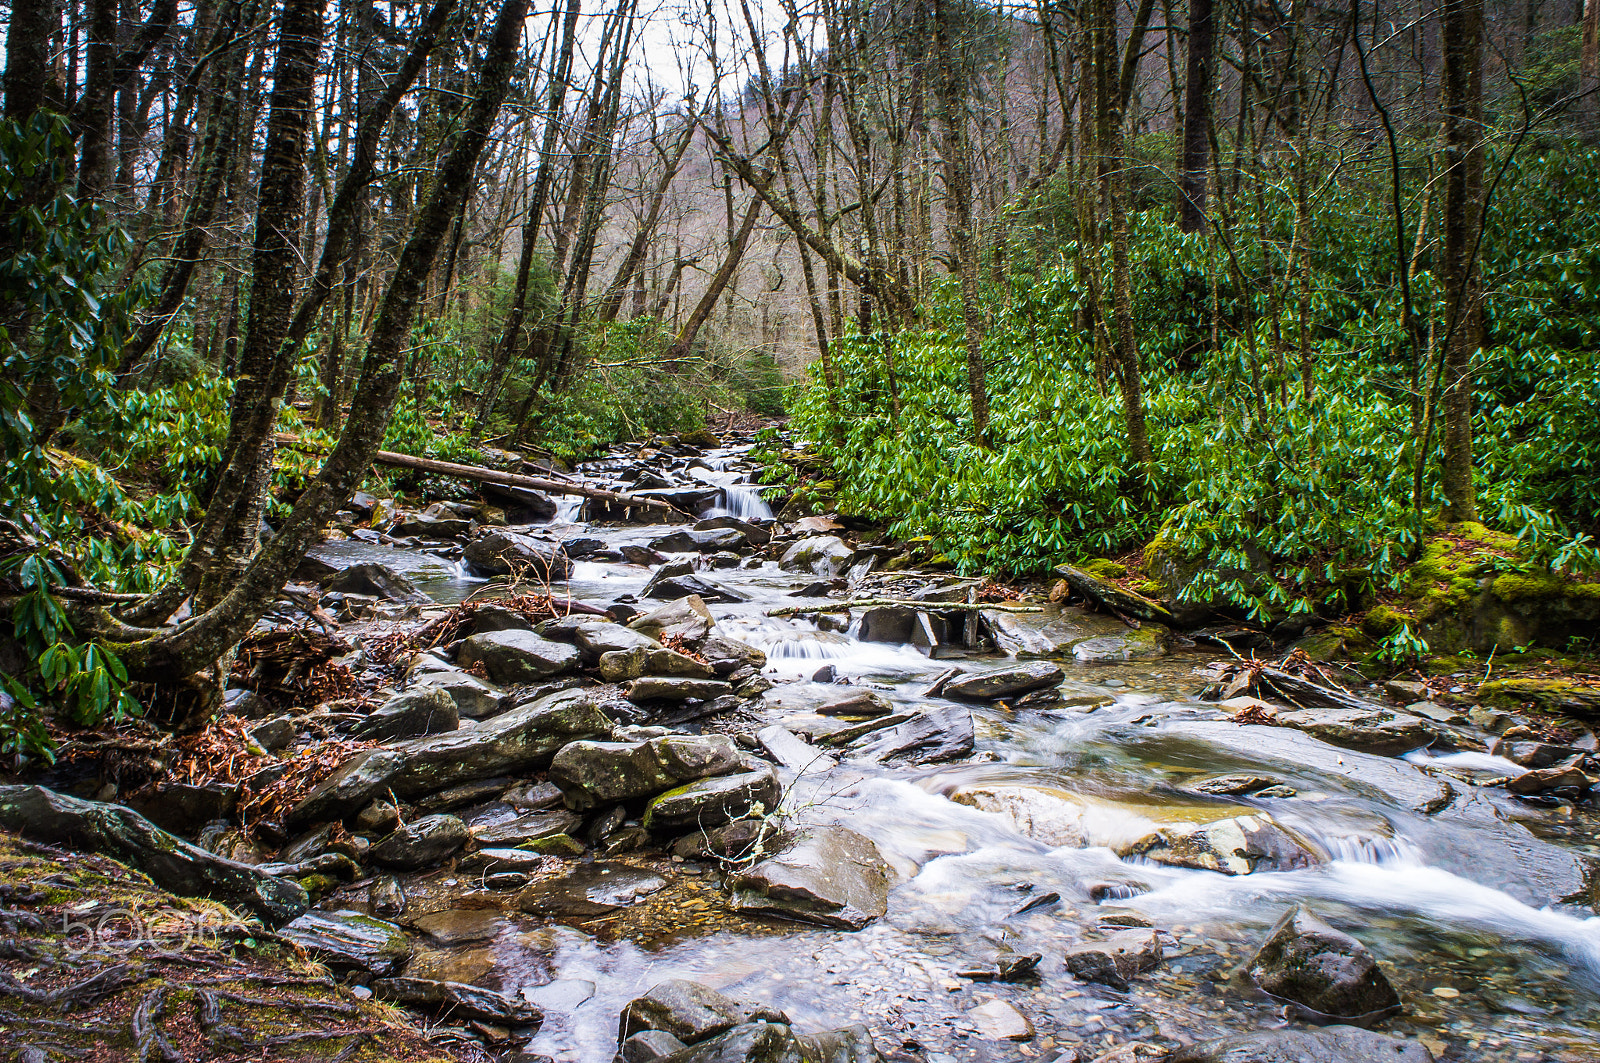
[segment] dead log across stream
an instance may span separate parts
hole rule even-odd
[[[664,500],[640,497],[562,481],[505,472],[487,468],[418,457],[380,450],[374,455],[373,464],[411,469],[440,475],[510,487],[581,496],[624,506],[642,506],[674,512],[682,512]],[[279,443],[309,450],[310,446],[292,436],[280,435],[275,438]]]

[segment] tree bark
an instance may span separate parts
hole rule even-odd
[[[1447,521],[1476,520],[1472,459],[1472,360],[1482,341],[1482,312],[1477,250],[1483,198],[1482,91],[1483,0],[1441,0],[1441,30],[1445,55],[1441,95],[1445,165],[1442,219],[1443,241],[1441,271],[1448,313],[1441,368],[1444,455],[1441,476]]]
[[[1191,0],[1189,20],[1182,149],[1179,184],[1180,192],[1180,228],[1185,232],[1200,232],[1205,226],[1210,143],[1212,54],[1213,50],[1213,0]]]

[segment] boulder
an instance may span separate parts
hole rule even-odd
[[[400,827],[372,846],[369,855],[377,863],[406,870],[413,870],[438,864],[456,853],[472,839],[466,824],[456,816],[442,813],[425,816]]]
[[[121,806],[79,799],[38,786],[0,785],[0,828],[26,834],[30,839],[92,850],[121,861],[149,875],[158,887],[180,895],[208,897],[251,911],[273,927],[300,917],[309,904],[306,891],[297,881],[269,876],[250,866],[214,854],[163,831],[136,812]]]
[[[459,718],[480,719],[492,716],[499,712],[502,706],[503,693],[497,686],[463,671],[440,671],[424,673],[416,678],[413,688],[435,688],[446,692],[453,698]]]
[[[632,1035],[622,1040],[612,1063],[652,1063],[670,1056],[686,1048],[683,1042],[665,1031],[647,1030]]]
[[[886,914],[890,879],[889,867],[871,839],[842,826],[821,826],[802,829],[784,839],[777,853],[729,877],[734,909],[772,914],[844,929],[857,929]]]
[[[695,530],[681,529],[654,540],[648,545],[655,551],[666,553],[685,553],[689,552],[710,553],[725,550],[735,550],[746,544],[746,536],[736,528],[713,528],[701,530],[697,526]]]
[[[492,681],[510,685],[531,683],[541,679],[577,668],[580,662],[579,650],[570,645],[551,641],[529,631],[506,630],[471,636],[462,643],[457,658],[465,666],[480,665]]]
[[[547,764],[557,751],[571,741],[609,737],[613,726],[591,698],[582,690],[568,690],[552,694],[488,720],[475,727],[414,740],[394,751],[400,763],[386,781],[398,796],[408,798],[469,781],[501,775],[516,775]]]
[[[688,571],[680,571],[678,566],[669,565],[661,568],[639,593],[641,598],[675,601],[692,596],[704,601],[732,603],[750,601],[749,597],[743,593]]]
[[[1042,613],[1013,613],[996,610],[982,610],[979,615],[985,630],[998,649],[1009,656],[1021,659],[1063,656],[1077,643],[1099,636],[1115,636],[1128,631],[1127,626],[1113,617],[1089,613],[1077,607],[1063,607],[1046,604]]]
[[[314,959],[336,969],[358,969],[383,976],[397,969],[411,956],[411,946],[401,929],[392,923],[350,911],[333,912],[309,911],[277,931],[281,936],[303,949]]]
[[[670,701],[707,700],[731,694],[733,689],[731,684],[723,680],[669,677],[646,676],[633,681],[627,692],[628,699],[636,703],[658,700]]]
[[[672,979],[654,986],[648,993],[629,1002],[621,1012],[619,1022],[619,1041],[643,1032],[658,1031],[669,1034],[685,1044],[694,1044],[722,1034],[737,1026],[753,1022],[769,1022],[787,1025],[790,1021],[784,1013],[739,1002],[701,984],[681,979]]]
[[[365,807],[373,797],[382,792],[390,780],[402,767],[404,759],[399,753],[389,749],[368,749],[355,754],[315,787],[290,810],[285,819],[286,825],[292,828],[318,822],[349,817]]]
[[[785,1024],[756,1022],[735,1027],[727,1032],[691,1046],[665,1059],[673,1063],[796,1063],[815,1060],[821,1063],[881,1063],[883,1058],[875,1048],[871,1034],[864,1025],[816,1034],[798,1034]]]
[[[895,711],[894,705],[883,695],[870,690],[859,689],[848,691],[828,699],[813,707],[812,711],[820,715],[837,717],[870,719],[890,715]]]
[[[1116,584],[1069,565],[1060,565],[1053,570],[1063,578],[1075,593],[1114,613],[1169,626],[1176,626],[1177,622],[1172,613],[1162,604],[1125,589]]]
[[[830,578],[839,575],[847,569],[855,551],[836,536],[823,535],[807,537],[796,542],[786,550],[779,562],[779,567],[785,571],[806,572]]]
[[[647,806],[643,821],[644,829],[663,833],[697,827],[701,829],[720,825],[749,814],[758,806],[769,812],[777,807],[782,791],[775,772],[770,766],[759,770],[706,778],[668,791],[653,799]]]
[[[662,554],[648,547],[634,544],[620,546],[619,551],[626,562],[637,565],[652,566],[664,563],[666,559]]]
[[[1360,941],[1330,926],[1303,905],[1296,905],[1283,915],[1246,968],[1252,981],[1267,994],[1310,1010],[1318,1018],[1369,1020],[1400,1011],[1400,999],[1370,952]]]
[[[768,755],[782,766],[794,772],[826,772],[837,765],[836,759],[828,754],[817,749],[781,725],[771,725],[758,732],[757,739]]]
[[[965,707],[941,705],[929,702],[902,721],[855,740],[849,746],[851,759],[883,763],[925,764],[954,760],[971,754],[975,744],[975,728],[971,711]]]
[[[239,784],[211,783],[203,785],[169,783],[155,790],[127,799],[126,805],[162,829],[180,835],[195,835],[210,822],[231,817],[238,802]],[[293,735],[292,723],[289,733]]]
[[[435,687],[423,687],[396,695],[385,702],[357,724],[353,732],[356,738],[379,741],[397,738],[407,738],[456,730],[459,725],[459,712],[456,701],[449,691]]]
[[[746,667],[758,670],[766,666],[767,658],[765,652],[738,640],[718,635],[713,635],[702,640],[695,651],[710,664],[716,674],[725,675]]]
[[[1064,676],[1060,667],[1052,662],[1041,661],[988,672],[963,675],[949,681],[944,688],[944,694],[949,697],[971,700],[990,700],[1017,695],[1050,686],[1062,681]]]
[[[490,602],[476,604],[471,615],[471,633],[478,634],[502,630],[532,630],[533,624],[522,612]]]
[[[470,571],[479,576],[515,575],[519,577],[541,581],[559,581],[571,578],[572,562],[557,544],[501,528],[482,528],[463,549],[463,559]]]
[[[1158,932],[1152,929],[1130,929],[1115,933],[1104,940],[1084,943],[1067,948],[1063,954],[1064,966],[1079,981],[1102,983],[1120,991],[1128,990],[1128,980],[1136,975],[1159,965],[1165,956]]]
[[[587,918],[607,914],[628,906],[666,886],[667,880],[654,872],[624,864],[597,861],[578,865],[568,874],[534,883],[518,894],[515,904],[524,912],[549,917],[573,916]]]
[[[716,624],[703,599],[696,595],[691,595],[628,620],[627,627],[657,639],[668,637],[680,638],[691,644],[706,639]]]
[[[1276,723],[1303,731],[1333,745],[1386,756],[1398,755],[1428,745],[1440,735],[1449,733],[1427,719],[1394,711],[1375,705],[1370,708],[1308,708],[1301,710],[1276,713]]]
[[[414,586],[410,580],[390,567],[376,562],[366,562],[348,567],[327,578],[323,585],[327,591],[345,594],[368,595],[387,600],[408,603],[426,603],[432,600]]]
[[[462,1018],[515,1027],[538,1027],[543,1022],[543,1013],[538,1007],[494,991],[465,983],[406,977],[375,979],[370,987],[375,998],[411,1008],[435,1013],[450,1019]]]
[[[721,735],[704,736],[669,735],[637,743],[580,741],[569,744],[555,755],[550,768],[549,779],[562,789],[567,806],[579,811],[656,794],[691,781],[733,772],[741,766],[742,757],[730,739]]]
[[[399,517],[391,526],[388,533],[397,537],[419,537],[440,540],[448,540],[465,535],[472,530],[473,523],[470,519],[449,515],[438,515],[425,512]]]
[[[1073,643],[1072,656],[1082,664],[1109,664],[1135,660],[1148,660],[1165,656],[1168,651],[1168,633],[1165,628],[1149,626],[1136,630],[1126,630],[1113,634],[1098,636]]]
[[[526,813],[480,826],[475,824],[469,827],[473,843],[481,849],[493,850],[504,847],[512,848],[557,835],[574,833],[582,823],[581,818],[567,811],[543,811]]]
[[[730,515],[703,518],[693,526],[695,531],[706,531],[718,529],[732,529],[741,533],[749,544],[757,547],[764,546],[771,541],[771,532],[766,528]]]
[[[1243,875],[1258,871],[1289,871],[1322,863],[1325,857],[1263,813],[1235,817],[1206,824],[1177,824],[1165,826],[1119,851],[1119,855],[1140,855],[1157,863],[1218,872],[1229,875]]]
[[[664,647],[655,639],[623,625],[593,618],[585,617],[570,628],[572,632],[572,640],[582,653],[584,664],[594,664],[606,653],[637,649],[658,650]],[[544,625],[550,637],[558,637],[550,629],[550,625]]]
[[[297,733],[297,729],[294,720],[291,716],[284,715],[272,718],[251,729],[250,738],[268,752],[276,752],[286,748],[292,743]]]
[[[1320,1030],[1273,1030],[1231,1035],[1181,1048],[1170,1058],[1169,1063],[1432,1063],[1433,1057],[1425,1045],[1350,1026],[1330,1026]]]
[[[1086,807],[1080,798],[1065,791],[1033,786],[980,784],[961,788],[950,794],[951,801],[1008,817],[1019,833],[1053,847],[1081,848],[1090,844],[1083,820]]]
[[[915,609],[903,606],[879,606],[868,609],[862,614],[858,637],[861,641],[903,644],[911,642],[913,630],[916,626],[917,614]]]

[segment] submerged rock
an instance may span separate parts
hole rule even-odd
[[[776,854],[730,877],[733,907],[740,910],[773,914],[843,929],[857,929],[886,914],[891,872],[874,842],[855,831],[839,826],[803,828],[784,840]]]
[[[979,1036],[994,1040],[1023,1041],[1031,1040],[1036,1033],[1030,1020],[1010,1003],[996,998],[966,1012],[967,1019],[972,1022]]]
[[[855,740],[848,748],[851,759],[883,763],[923,764],[953,760],[972,754],[975,742],[975,729],[971,711],[963,707],[928,703],[902,721]]]
[[[458,653],[458,661],[467,666],[480,665],[492,681],[511,685],[531,683],[541,679],[577,668],[580,662],[579,650],[570,645],[551,641],[529,631],[503,630],[471,636],[463,642]]]
[[[582,741],[569,744],[556,755],[550,767],[550,780],[562,789],[567,806],[579,810],[656,794],[685,783],[738,770],[742,755],[727,736],[667,736],[635,743]]]
[[[518,908],[531,914],[555,917],[565,916],[592,917],[606,914],[631,905],[640,899],[665,887],[668,880],[653,872],[621,863],[594,862],[580,865],[566,875],[534,883],[518,894],[515,904]]]
[[[1089,844],[1083,821],[1085,807],[1081,799],[1065,791],[1029,786],[979,785],[960,788],[949,796],[952,801],[985,811],[1005,815],[1013,821],[1018,832],[1050,846],[1080,848]]]
[[[350,566],[326,578],[323,582],[324,588],[330,592],[345,594],[367,595],[396,602],[424,604],[431,601],[428,596],[417,589],[408,578],[386,565],[374,561]]]
[[[685,1044],[694,1044],[722,1034],[738,1026],[754,1022],[767,1022],[787,1025],[790,1019],[781,1012],[741,1003],[699,983],[680,979],[672,979],[654,986],[648,993],[629,1002],[620,1013],[619,1040],[625,1040],[641,1032],[656,1031],[667,1033]]]
[[[411,955],[411,947],[400,927],[385,921],[350,911],[331,913],[311,910],[278,930],[280,935],[303,949],[313,958],[334,968],[359,969],[381,976],[395,970]]]
[[[1371,953],[1360,941],[1328,925],[1303,905],[1296,905],[1283,915],[1248,965],[1249,978],[1266,993],[1309,1009],[1320,1018],[1371,1019],[1399,1011],[1401,1001]]]
[[[944,686],[944,694],[949,697],[972,700],[990,700],[1024,693],[1059,683],[1064,677],[1061,667],[1051,662],[1037,662],[989,672],[964,675],[951,680]]]
[[[1244,875],[1257,871],[1287,871],[1323,863],[1323,857],[1264,813],[1234,817],[1203,825],[1181,824],[1165,826],[1128,847],[1121,855],[1141,855],[1157,863],[1219,872],[1228,875]]]
[[[1332,1026],[1319,1030],[1275,1030],[1233,1035],[1180,1048],[1168,1063],[1432,1063],[1433,1055],[1421,1044],[1350,1026]]]

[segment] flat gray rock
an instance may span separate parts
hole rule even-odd
[[[1432,1063],[1433,1055],[1421,1044],[1350,1026],[1332,1026],[1319,1030],[1278,1030],[1234,1035],[1181,1048],[1170,1058],[1170,1063]]]
[[[457,654],[458,661],[465,666],[480,665],[492,681],[509,685],[532,683],[548,677],[576,669],[580,663],[580,652],[574,646],[546,639],[530,631],[502,630],[471,636],[463,642]]]
[[[891,874],[876,845],[863,835],[839,825],[804,828],[785,840],[778,852],[729,878],[734,909],[777,915],[839,928],[857,929],[886,914]]]
[[[640,899],[665,887],[668,880],[653,872],[621,863],[595,862],[580,865],[566,875],[533,883],[516,897],[516,907],[531,914],[555,917],[567,916],[592,917],[606,914],[631,905]]]
[[[988,672],[963,675],[949,681],[944,688],[944,696],[972,700],[990,700],[1024,693],[1057,684],[1064,678],[1061,668],[1052,662],[1041,661]]]
[[[280,935],[304,949],[313,958],[334,968],[359,969],[383,976],[398,969],[411,954],[411,946],[400,928],[394,924],[355,912],[333,912],[309,911],[280,929]]]

